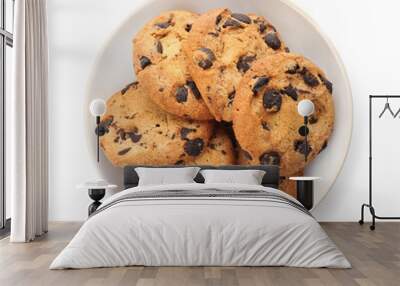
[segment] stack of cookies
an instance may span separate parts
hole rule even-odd
[[[138,81],[130,84],[109,98],[107,102],[107,112],[102,118],[102,125],[106,132],[101,138],[101,146],[108,159],[116,166],[145,164],[152,165],[226,165],[241,164],[250,165],[271,164],[280,166],[282,176],[300,175],[307,164],[323,150],[332,131],[334,120],[334,109],[332,95],[332,86],[321,69],[302,56],[290,53],[275,27],[263,17],[257,15],[233,13],[227,9],[216,9],[200,15],[187,11],[170,11],[163,13],[146,24],[133,39],[133,58],[134,68]],[[298,132],[304,120],[297,112],[297,103],[303,99],[311,99],[317,109],[310,120],[308,143],[309,147],[304,144],[304,137]],[[308,162],[304,160],[304,154],[308,154]],[[287,182],[282,182],[282,186],[287,186]]]

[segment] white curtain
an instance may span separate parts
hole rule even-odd
[[[30,241],[46,232],[48,227],[48,154],[47,107],[48,85],[48,63],[47,30],[46,0],[16,0],[15,5],[14,40],[14,63],[12,91],[10,98],[6,98],[9,102],[6,114],[6,149],[7,153],[6,160],[6,181],[11,193],[11,231],[10,242],[26,242]]]

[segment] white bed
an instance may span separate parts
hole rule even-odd
[[[51,264],[50,269],[108,267],[135,265],[156,266],[277,266],[351,268],[350,264],[341,252],[330,239],[315,219],[292,198],[279,190],[261,186],[233,184],[204,184],[192,183],[186,184],[143,186],[128,189],[107,199],[95,214],[87,220],[73,239]],[[165,192],[176,193],[172,196],[165,196]],[[201,194],[200,196],[190,196],[191,192]]]

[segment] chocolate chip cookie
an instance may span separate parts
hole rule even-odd
[[[150,100],[146,92],[138,82],[134,82],[112,96],[107,101],[107,112],[101,119],[101,126],[105,133],[100,139],[100,143],[106,157],[116,166],[121,166],[139,164],[159,165],[168,164],[174,164],[181,160],[194,160],[202,155],[209,143],[209,140],[213,133],[213,123],[206,121],[201,121],[187,120],[165,112]]]
[[[149,96],[159,107],[168,112],[185,118],[199,120],[210,120],[212,117],[195,83],[188,72],[186,64],[185,56],[181,50],[182,43],[186,40],[191,31],[192,23],[199,15],[186,11],[170,11],[163,13],[146,24],[138,33],[133,41],[133,57],[135,70],[139,80],[147,92]]]
[[[280,53],[257,60],[244,76],[238,88],[233,106],[233,127],[237,141],[245,152],[240,156],[246,158],[253,164],[270,164],[281,166],[281,176],[290,176],[302,170],[325,148],[332,131],[334,123],[334,105],[332,95],[332,84],[326,77],[323,71],[304,57],[288,53]],[[303,127],[304,119],[298,114],[297,105],[301,99],[309,99],[315,104],[315,112],[309,119],[308,131]],[[308,147],[305,146],[304,133],[308,132]],[[305,154],[308,154],[308,159],[305,163]]]
[[[227,133],[224,128],[217,128],[210,140],[204,151],[201,155],[196,158],[182,162],[186,165],[234,165],[236,162],[236,158],[233,146],[231,139]]]
[[[216,9],[203,14],[193,22],[192,29],[183,45],[189,71],[210,111],[216,120],[230,122],[232,119],[231,114],[232,106],[237,90],[239,82],[245,73],[257,59],[278,52],[287,50],[275,27],[262,17],[251,14],[232,13],[229,9]]]

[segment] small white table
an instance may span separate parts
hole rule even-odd
[[[105,192],[109,189],[113,189],[117,188],[117,185],[110,184],[104,180],[100,179],[98,180],[88,181],[77,186],[78,189],[87,189],[89,197],[94,201],[88,208],[88,213],[89,217],[93,212],[95,212],[97,209],[101,204],[100,200],[105,196]]]
[[[305,176],[301,177],[291,177],[288,179],[296,181],[297,200],[301,202],[306,209],[308,210],[312,209],[313,205],[314,198],[313,191],[313,184],[315,180],[319,180],[321,178],[319,177],[310,177]]]

